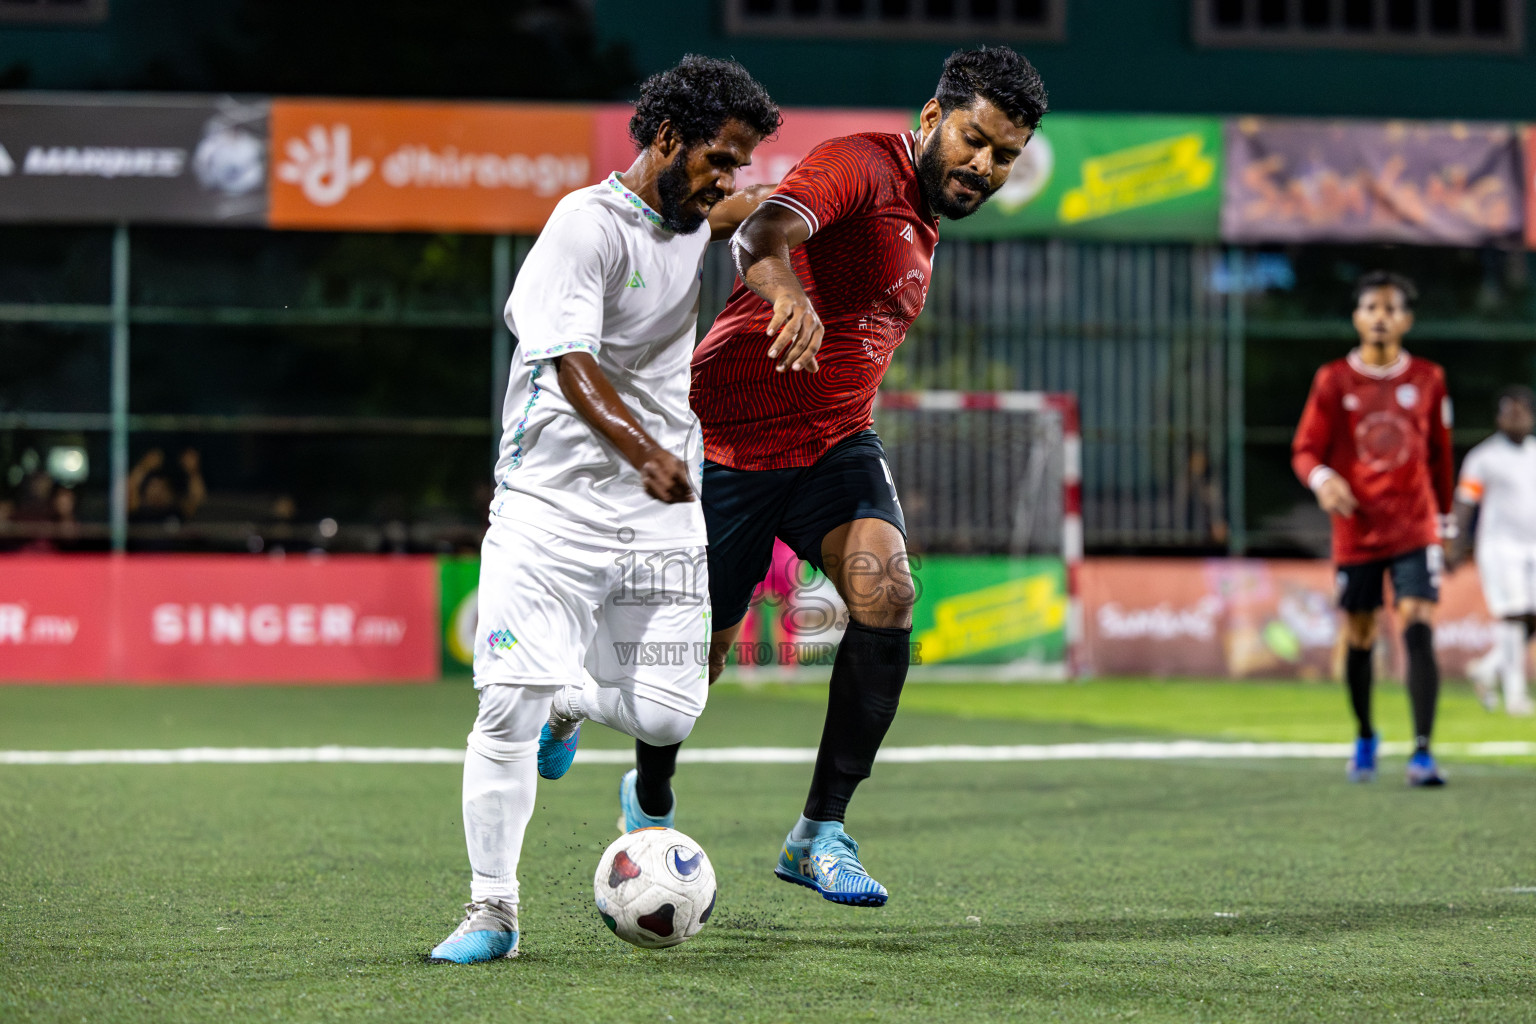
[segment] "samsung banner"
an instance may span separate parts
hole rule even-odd
[[[165,98],[11,94],[0,99],[0,221],[52,223],[111,222],[260,225],[267,223],[267,102],[213,97]]]

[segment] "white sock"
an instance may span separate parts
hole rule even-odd
[[[1497,626],[1497,637],[1496,648],[1500,651],[1499,660],[1500,674],[1505,705],[1520,704],[1527,700],[1526,664],[1526,649],[1527,637],[1526,628],[1523,622],[1500,621]]]
[[[466,753],[463,780],[463,817],[472,875],[471,899],[478,901],[490,897],[504,900],[515,905],[518,901],[517,867],[525,831],[533,813],[537,783],[536,758],[528,757],[513,761],[492,760],[471,748]]]
[[[1489,677],[1496,677],[1500,671],[1501,661],[1501,649],[1496,636],[1494,645],[1483,655],[1473,660],[1468,666],[1469,672],[1475,677],[1482,675]]]

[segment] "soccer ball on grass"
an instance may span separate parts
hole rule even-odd
[[[675,946],[697,934],[713,913],[716,896],[716,882],[713,867],[699,844],[674,828],[652,827],[630,831],[613,842],[601,857],[594,878],[595,905],[604,922],[620,939],[645,949]]]

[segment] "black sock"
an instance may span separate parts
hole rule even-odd
[[[681,743],[664,746],[654,746],[636,739],[636,797],[641,811],[652,817],[660,817],[672,811],[673,799],[670,781],[675,772],[676,760]]]
[[[804,810],[805,817],[818,821],[843,821],[848,802],[859,783],[870,775],[873,760],[896,713],[910,658],[910,629],[869,627],[851,619],[836,654],[830,682],[828,709],[810,790]]]
[[[1439,687],[1439,674],[1434,654],[1432,627],[1426,623],[1412,623],[1403,630],[1403,638],[1407,656],[1407,683],[1412,709],[1416,748],[1420,751],[1428,751],[1433,728]]]
[[[1363,739],[1371,738],[1374,734],[1371,709],[1372,695],[1372,664],[1373,652],[1371,648],[1359,649],[1351,646],[1346,648],[1346,680],[1349,699],[1358,724],[1358,736]]]

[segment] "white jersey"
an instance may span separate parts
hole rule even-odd
[[[1477,541],[1479,548],[1505,545],[1536,544],[1536,437],[1527,437],[1518,445],[1500,432],[1475,446],[1463,462],[1456,496],[1465,503],[1481,505],[1477,528]]]
[[[646,494],[639,472],[566,401],[555,380],[554,356],[579,351],[591,353],[625,405],[658,444],[688,464],[695,495],[701,493],[702,443],[698,421],[689,406],[690,376],[704,255],[712,234],[707,224],[688,235],[661,228],[659,216],[619,182],[617,172],[602,183],[570,193],[559,202],[521,268],[505,310],[506,323],[518,341],[504,407],[493,514],[529,522],[555,535],[587,543],[652,550],[705,544],[705,527],[699,501],[667,504]]]

